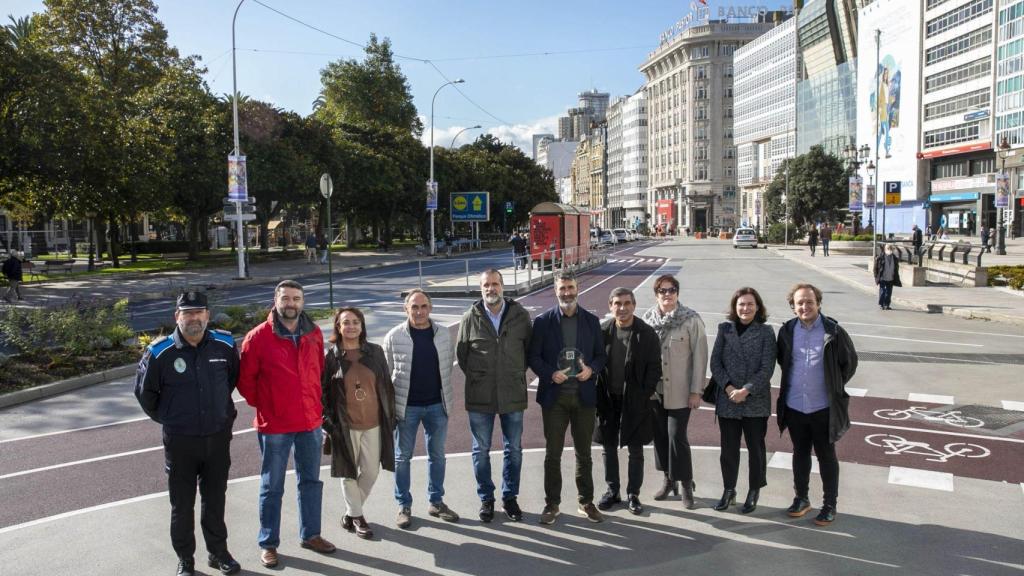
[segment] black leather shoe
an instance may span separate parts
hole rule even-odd
[[[355,532],[355,527],[354,523],[353,518],[347,515],[344,515],[341,524],[342,528],[349,532]]]
[[[600,499],[597,505],[599,510],[606,511],[616,504],[622,501],[618,493],[608,490]]]
[[[218,556],[211,553],[208,558],[208,563],[209,567],[217,569],[224,575],[228,575],[238,573],[240,570],[240,565],[229,553],[225,552],[224,554]]]
[[[503,499],[503,509],[506,516],[511,520],[517,522],[522,521],[523,513],[517,502],[516,498]]]
[[[641,504],[637,495],[628,495],[627,502],[627,507],[630,512],[635,515],[641,514],[643,510],[642,504]]]
[[[483,501],[479,510],[479,517],[480,521],[485,523],[489,523],[493,520],[494,514],[494,500],[487,500]]]
[[[806,498],[797,496],[794,500],[791,506],[786,511],[789,516],[795,518],[804,516],[811,508],[810,502]]]
[[[831,524],[835,521],[836,513],[836,507],[827,504],[822,506],[818,514],[814,520],[814,523],[819,526],[827,526]]]
[[[188,558],[186,559],[179,559],[176,576],[194,576],[194,558]]]
[[[759,494],[759,489],[749,489],[745,501],[741,509],[741,513],[746,514],[752,513],[756,510]]]
[[[735,503],[736,495],[737,494],[735,489],[728,488],[725,489],[721,498],[714,508],[717,511],[726,511],[731,505]]]

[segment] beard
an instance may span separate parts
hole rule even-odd
[[[496,293],[494,294],[484,294],[483,297],[484,302],[488,305],[495,305],[499,303],[502,299],[502,295]]]
[[[193,320],[183,323],[179,323],[178,327],[182,334],[191,338],[196,338],[202,335],[206,329],[207,325],[207,322],[199,320]]]
[[[575,295],[570,297],[559,297],[558,300],[559,307],[563,309],[568,309],[572,308],[577,305],[579,296]]]
[[[294,319],[298,317],[302,309],[295,307],[284,307],[277,309],[278,314],[284,319],[290,320]]]

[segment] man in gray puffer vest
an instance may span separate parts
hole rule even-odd
[[[478,494],[482,502],[479,514],[481,522],[490,522],[494,517],[495,486],[492,480],[489,454],[495,415],[500,419],[504,452],[502,492],[503,511],[512,521],[522,521],[522,512],[517,502],[522,461],[521,440],[524,416],[528,403],[526,376],[526,356],[532,331],[529,313],[515,301],[503,296],[503,278],[497,269],[489,269],[480,274],[481,298],[463,315],[458,336],[456,352],[459,365],[465,374],[465,399],[473,441],[472,455]]]

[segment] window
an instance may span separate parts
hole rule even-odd
[[[964,175],[965,171],[965,163],[961,161],[948,161],[944,162],[937,160],[931,165],[931,180],[946,178],[959,177]]]
[[[990,104],[991,96],[988,88],[984,88],[973,92],[956,96],[925,105],[925,120],[930,120],[960,114],[972,109],[978,109],[986,107]]]
[[[691,59],[696,59],[707,58],[709,55],[709,46],[698,46],[692,48],[690,55]]]
[[[975,159],[970,161],[970,175],[973,176],[994,173],[996,170],[995,157],[991,158]]]
[[[931,37],[962,24],[980,17],[992,11],[994,0],[974,0],[974,1],[954,9],[929,21],[926,26],[926,37]]]
[[[724,77],[729,78],[733,77],[734,72],[734,68],[732,64],[729,64],[725,66],[724,71]]]
[[[723,44],[720,49],[720,55],[725,56],[732,56],[737,46],[730,44]]]
[[[729,147],[725,147],[724,152],[724,158],[729,159],[734,159],[736,156],[736,149],[730,146]]]
[[[925,78],[925,93],[929,93],[989,75],[991,71],[991,60],[987,55],[985,58],[979,59],[945,71],[934,74]]]
[[[733,96],[733,88],[732,86],[728,86],[724,88],[724,94],[726,98],[732,98]]]
[[[967,141],[977,140],[980,136],[980,122],[971,122],[934,130],[924,132],[924,148],[926,149],[944,146]]]
[[[991,42],[992,38],[992,32],[991,27],[984,27],[969,33],[965,34],[933,47],[927,50],[925,60],[926,66],[940,62],[985,45]]]

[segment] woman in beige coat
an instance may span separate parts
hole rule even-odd
[[[662,350],[662,379],[657,388],[656,416],[654,426],[655,461],[657,469],[665,473],[665,484],[654,496],[654,500],[664,500],[671,494],[679,494],[679,483],[682,482],[682,500],[687,509],[695,508],[692,460],[687,435],[687,428],[691,410],[699,408],[708,364],[708,348],[705,326],[697,312],[679,304],[679,281],[671,275],[662,275],[653,283],[657,304],[643,315],[643,320],[655,329],[660,338]]]

